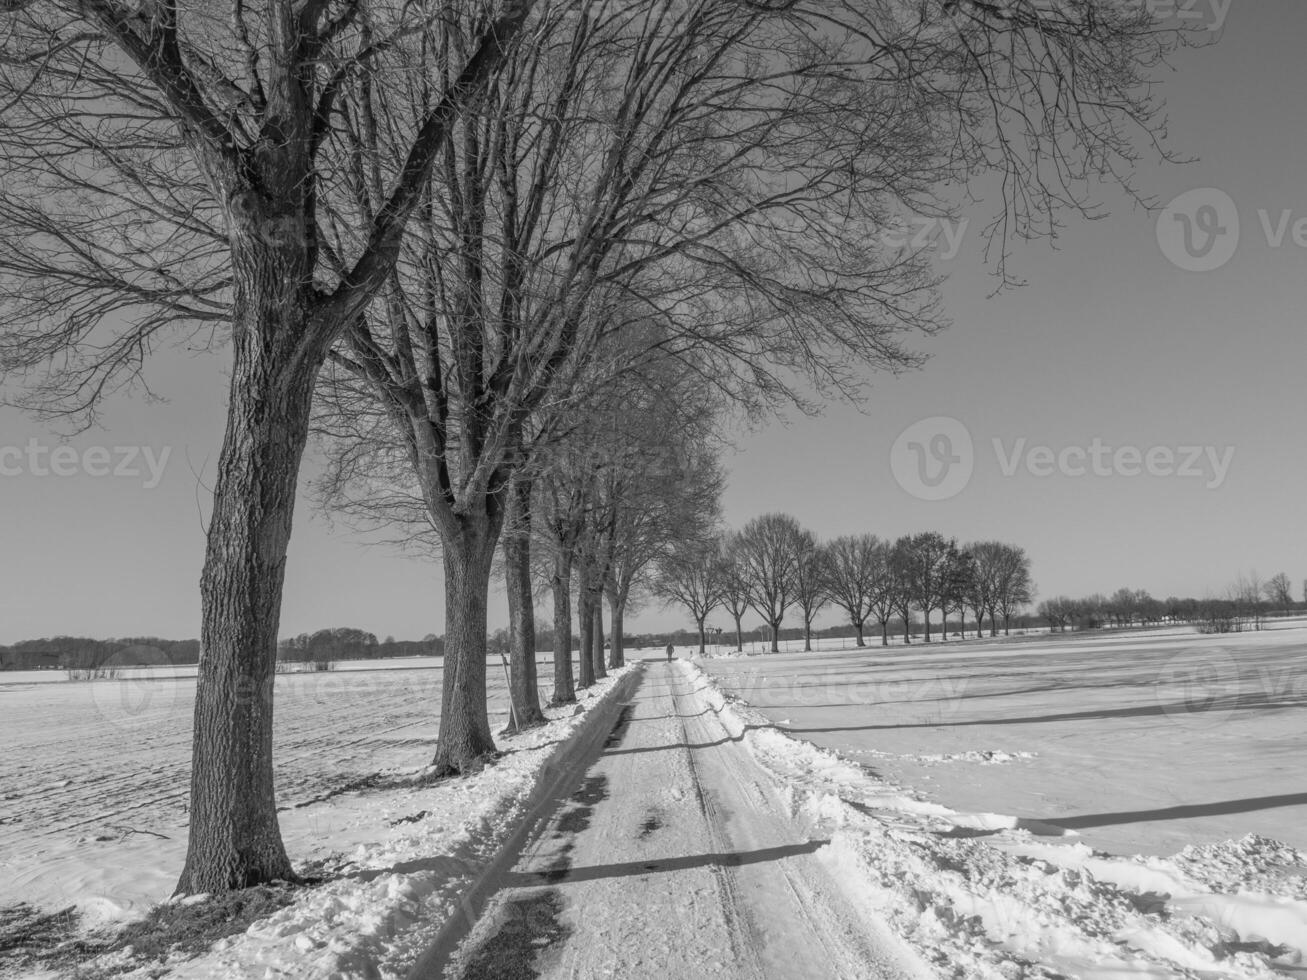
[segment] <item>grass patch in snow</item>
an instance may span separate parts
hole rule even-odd
[[[202,896],[157,905],[143,918],[115,930],[79,935],[79,914],[72,908],[48,915],[24,904],[0,910],[0,977],[19,976],[38,970],[77,980],[102,980],[143,968],[154,977],[167,973],[166,961],[176,956],[191,957],[205,951],[221,939],[246,932],[250,925],[293,903],[299,885],[277,884],[252,887],[217,897]]]
[[[130,950],[133,960],[163,960],[173,953],[194,955],[204,951],[220,939],[245,932],[251,924],[292,903],[296,887],[287,883],[251,887],[216,897],[165,903],[154,907],[143,920],[127,924],[113,939],[109,952]]]
[[[72,946],[76,944],[80,916],[73,907],[52,913],[44,913],[25,902],[16,905],[0,908],[0,977],[19,976],[36,968],[53,969],[69,965],[74,961],[70,956]]]

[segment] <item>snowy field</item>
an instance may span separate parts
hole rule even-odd
[[[194,667],[174,671],[137,671],[128,679],[69,682],[61,670],[0,675],[0,906],[24,901],[51,910],[78,904],[92,922],[134,914],[169,896],[184,858],[194,677]],[[441,674],[438,658],[412,658],[376,665],[368,662],[346,663],[331,672],[278,674],[275,697],[275,756],[277,801],[291,824],[311,839],[325,831],[314,803],[376,774],[419,770],[430,762],[437,733]],[[487,665],[492,732],[501,730],[509,718],[502,663],[496,657]],[[297,862],[305,856],[288,834],[288,848]]]
[[[1307,793],[1298,772],[1307,742],[1299,712],[1306,697],[1307,625],[1287,622],[1259,633],[1206,638],[1181,629],[866,648],[711,658],[661,667],[682,678],[681,709],[652,711],[649,726],[673,717],[697,729],[632,748],[636,729],[617,721],[619,707],[649,698],[639,669],[583,693],[581,708],[551,709],[549,726],[499,742],[506,755],[478,775],[418,789],[402,783],[429,763],[438,726],[439,661],[347,665],[332,673],[279,675],[276,722],[278,800],[286,845],[295,862],[318,861],[330,881],[194,960],[169,960],[170,975],[191,980],[268,977],[402,978],[440,925],[465,911],[464,897],[521,830],[542,798],[607,754],[660,751],[695,762],[714,801],[721,790],[701,763],[713,751],[748,752],[771,783],[805,845],[830,871],[852,908],[883,922],[929,966],[921,975],[961,980],[1074,977],[1106,980],[1307,977]],[[171,892],[184,854],[192,678],[153,675],[108,681],[0,684],[0,905],[27,902],[48,910],[77,905],[86,928],[139,915]],[[508,721],[502,667],[493,660],[488,673],[494,730]],[[628,788],[636,802],[664,794],[663,777],[646,765],[647,784]],[[745,837],[756,830],[744,808],[726,816]],[[694,871],[694,854],[675,852],[668,867]],[[155,975],[146,963],[127,975]]]
[[[1307,977],[1307,852],[1256,834],[1212,845],[1189,845],[1172,857],[1113,857],[1046,825],[989,814],[959,812],[879,776],[864,765],[792,735],[705,676],[702,697],[725,725],[731,741],[745,746],[788,796],[795,820],[829,842],[818,851],[854,906],[885,921],[897,936],[919,952],[925,975],[953,980],[1198,980]]]
[[[709,672],[784,731],[849,758],[954,810],[1051,824],[1075,833],[1091,847],[1117,854],[1171,855],[1189,844],[1213,843],[1256,833],[1307,850],[1307,784],[1301,772],[1307,749],[1307,626],[1292,620],[1258,632],[1204,637],[1183,629],[957,642],[706,659]]]

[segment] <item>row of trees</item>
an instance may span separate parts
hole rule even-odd
[[[413,656],[442,656],[444,651],[443,638],[430,634],[418,641],[401,641],[389,636],[380,642],[374,633],[355,628],[340,627],[320,630],[310,634],[301,634],[281,640],[278,646],[278,660],[285,663],[329,662],[341,660],[363,660]]]
[[[1041,602],[1036,612],[1055,631],[1112,627],[1148,626],[1163,623],[1194,623],[1204,632],[1237,632],[1247,628],[1260,629],[1266,616],[1291,610],[1297,606],[1291,593],[1291,579],[1282,572],[1264,581],[1255,573],[1240,576],[1219,596],[1154,598],[1145,590],[1120,589],[1108,597],[1101,594],[1078,598],[1059,596]],[[1307,603],[1307,586],[1305,582],[1303,600]]]
[[[736,532],[672,556],[661,564],[656,587],[663,599],[683,605],[694,619],[703,651],[707,616],[721,607],[734,621],[737,649],[743,649],[743,618],[752,609],[770,630],[773,653],[786,614],[794,610],[802,621],[806,651],[811,649],[812,623],[827,605],[838,606],[856,631],[858,646],[865,646],[864,629],[869,622],[880,626],[881,644],[887,646],[891,621],[902,622],[904,641],[910,643],[913,613],[921,613],[927,643],[931,636],[931,614],[939,612],[945,639],[949,615],[972,613],[978,636],[988,615],[991,635],[997,635],[1000,617],[1007,633],[1012,616],[1034,599],[1029,559],[1022,548],[992,540],[962,546],[936,532],[925,532],[888,541],[869,534],[842,536],[824,544],[790,515],[774,513],[755,518]]]
[[[0,370],[24,380],[23,407],[56,417],[90,420],[107,394],[138,378],[149,352],[168,341],[231,345],[227,422],[215,478],[201,586],[203,655],[195,709],[189,848],[178,891],[214,893],[293,875],[277,825],[272,766],[272,696],[281,600],[300,464],[314,422],[345,445],[345,484],[364,474],[438,538],[446,592],[445,675],[435,767],[450,774],[478,765],[494,748],[485,717],[486,605],[492,566],[503,539],[517,636],[527,633],[525,542],[535,539],[540,455],[621,378],[640,378],[659,354],[718,396],[755,411],[797,399],[797,382],[849,395],[869,368],[901,369],[917,362],[901,335],[942,327],[928,253],[888,246],[883,231],[906,216],[948,214],[934,190],[1000,171],[993,252],[1003,272],[1008,238],[1051,232],[1063,207],[1088,209],[1095,177],[1121,178],[1161,126],[1148,75],[1177,42],[1142,5],[930,0],[919,4],[714,0],[451,0],[436,6],[389,0],[232,0],[226,3],[6,0],[0,44],[0,324]],[[592,607],[597,569],[568,539],[554,569],[580,558]]]
[[[19,642],[0,648],[0,669],[92,669],[108,666],[155,666],[161,664],[191,665],[199,662],[200,640],[169,640],[152,637],[99,640],[91,638],[60,636]],[[402,641],[389,636],[380,642],[374,634],[360,629],[344,627],[327,629],[283,639],[278,643],[278,661],[297,662],[373,659],[413,656],[442,656],[444,648],[443,638],[431,634],[418,641]]]
[[[152,666],[160,663],[195,664],[199,661],[200,645],[198,640],[168,640],[151,637],[100,640],[81,637],[58,636],[49,638],[21,641],[8,646],[0,646],[0,669],[28,670],[53,668],[91,670],[107,665],[124,666]]]

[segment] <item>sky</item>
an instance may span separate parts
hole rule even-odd
[[[1162,83],[1171,149],[1194,161],[1180,165],[1143,162],[1136,178],[1140,191],[1176,207],[1151,214],[1117,193],[1102,193],[1110,217],[1096,221],[1069,218],[1057,241],[1016,244],[1012,270],[1028,284],[998,294],[977,233],[989,211],[971,211],[955,255],[939,258],[949,329],[916,345],[930,357],[923,369],[895,378],[873,375],[861,406],[829,402],[819,417],[791,416],[736,434],[723,510],[732,527],[767,511],[787,511],[822,537],[867,531],[887,538],[932,529],[961,540],[1002,539],[1027,548],[1040,597],[1108,592],[1124,586],[1166,595],[1219,595],[1238,575],[1288,573],[1298,593],[1307,577],[1303,381],[1307,351],[1302,304],[1307,263],[1307,101],[1300,98],[1299,43],[1307,34],[1307,8],[1288,0],[1229,5],[1218,43],[1181,54]],[[121,394],[108,403],[100,428],[72,439],[61,458],[45,455],[65,442],[54,427],[0,407],[0,643],[51,635],[198,637],[203,530],[223,426],[227,356],[170,349],[155,355],[146,375],[161,401]],[[288,565],[281,635],[347,625],[405,639],[443,632],[443,586],[437,564],[398,554],[326,519],[301,495]],[[688,626],[683,610],[650,608],[627,620],[632,631]],[[491,628],[506,623],[506,603],[494,597]]]

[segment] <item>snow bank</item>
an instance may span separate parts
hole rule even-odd
[[[1172,858],[1114,858],[1081,844],[1059,845],[1044,839],[1070,835],[1062,828],[998,814],[960,814],[883,780],[857,763],[790,736],[743,701],[725,692],[696,666],[686,665],[700,683],[704,700],[778,782],[796,818],[815,836],[830,836],[823,858],[852,901],[884,918],[934,966],[939,976],[967,980],[1074,976],[1099,980],[1151,978],[1267,978],[1301,973],[1307,963],[1307,854],[1265,838],[1250,837],[1214,846],[1189,848]]]

